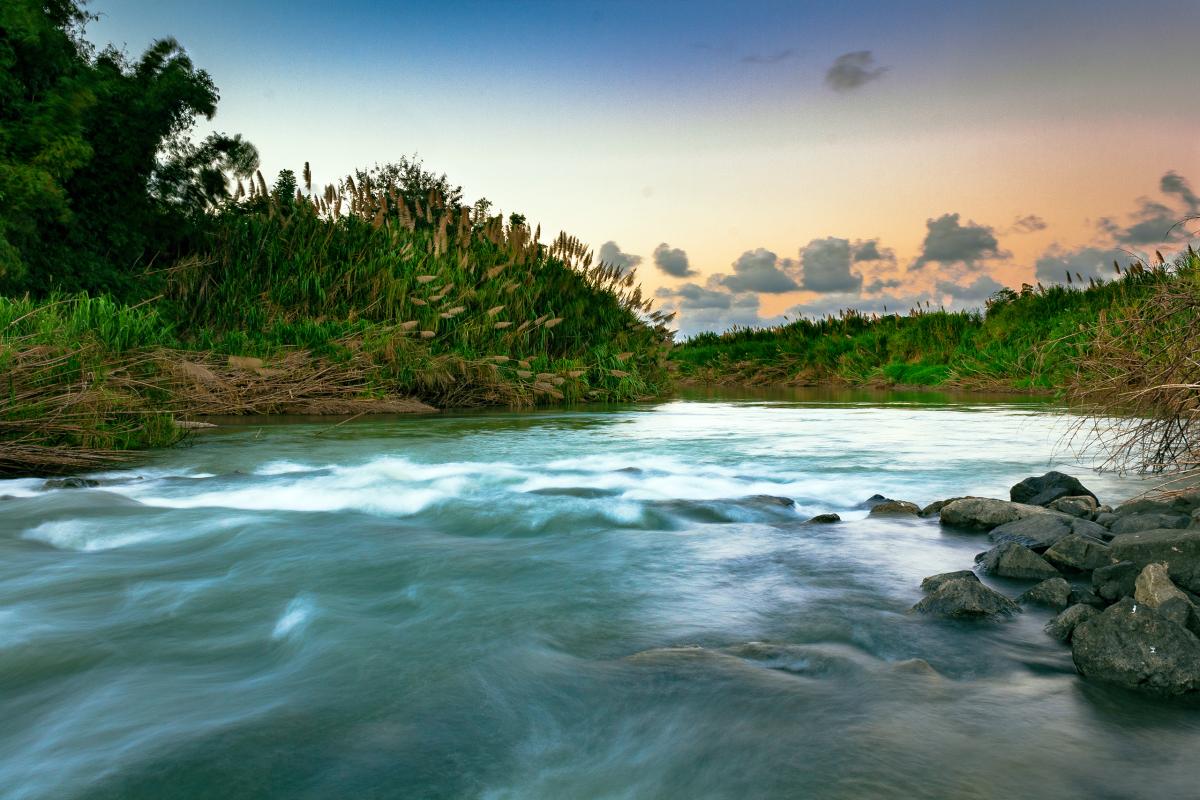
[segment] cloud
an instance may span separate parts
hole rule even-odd
[[[889,70],[885,66],[876,66],[872,51],[862,50],[843,54],[837,58],[827,72],[825,78],[826,84],[836,91],[845,92],[857,89],[870,82],[879,79]]]
[[[876,278],[862,288],[864,292],[870,294],[875,294],[880,292],[885,289],[890,289],[899,288],[904,282],[897,278],[888,279]]]
[[[868,240],[857,240],[852,248],[854,262],[884,261],[895,262],[894,252],[888,248],[880,248],[878,238]]]
[[[851,272],[852,254],[850,242],[844,238],[828,237],[824,239],[814,239],[800,251],[800,257],[803,289],[821,293],[844,292],[859,292],[863,282],[863,274]]]
[[[993,229],[970,221],[965,225],[961,224],[959,213],[947,213],[936,219],[927,220],[927,233],[922,246],[921,256],[912,264],[913,269],[922,269],[927,263],[936,262],[943,265],[958,263],[973,269],[977,262],[984,259],[1008,257],[1008,253],[1001,251]]]
[[[935,288],[938,295],[949,295],[956,301],[967,301],[968,303],[982,301],[990,297],[996,292],[1006,288],[989,275],[980,275],[972,282],[967,284],[946,280],[936,281]]]
[[[1035,279],[1044,283],[1066,283],[1066,274],[1070,273],[1074,282],[1081,278],[1084,284],[1090,278],[1109,280],[1117,277],[1113,261],[1127,265],[1131,259],[1129,253],[1119,249],[1090,247],[1068,250],[1055,245],[1035,262]]]
[[[672,248],[666,243],[662,243],[653,251],[653,259],[655,266],[665,274],[680,278],[693,276],[699,273],[690,268],[688,257],[684,250],[677,248]]]
[[[741,63],[750,64],[775,64],[793,58],[799,54],[792,47],[767,54],[761,54],[757,53],[745,55],[740,59]]]
[[[643,259],[639,256],[622,252],[615,241],[609,240],[602,245],[599,251],[599,261],[618,267],[622,273],[626,273],[641,263]]]
[[[675,289],[661,288],[655,293],[657,297],[674,301],[673,306],[680,310],[719,309],[729,309],[733,303],[733,295],[725,291],[709,289],[694,283],[689,282]]]
[[[758,292],[775,294],[799,290],[801,286],[787,273],[795,271],[796,263],[790,259],[780,259],[775,253],[762,248],[751,251],[745,251],[733,264],[734,274],[714,276],[721,285],[734,292]]]
[[[1010,232],[1019,233],[1032,233],[1041,231],[1046,229],[1048,225],[1044,219],[1035,214],[1029,214],[1016,218]]]
[[[1185,207],[1189,214],[1200,214],[1200,198],[1195,194],[1187,180],[1172,170],[1164,174],[1160,180],[1160,191],[1169,195],[1178,195],[1183,202]]]

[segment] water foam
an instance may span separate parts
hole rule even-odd
[[[302,596],[298,596],[289,602],[283,614],[276,623],[271,634],[272,638],[276,640],[286,638],[294,632],[301,631],[313,614],[315,606],[310,600]]]
[[[131,532],[127,531],[113,532],[114,523],[110,521],[94,522],[79,520],[56,520],[42,523],[24,533],[22,538],[44,542],[58,549],[85,552],[104,551],[161,538],[161,534],[149,531]]]

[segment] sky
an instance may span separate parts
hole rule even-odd
[[[1001,286],[1113,275],[1112,262],[1180,247],[1200,224],[1172,225],[1200,212],[1200,104],[1195,100],[1200,63],[1200,2],[1185,0],[1027,2],[1023,0],[824,2],[627,2],[619,0],[377,2],[93,0],[89,39],[138,54],[155,39],[173,35],[222,90],[217,117],[201,128],[241,133],[260,148],[265,175],[311,162],[316,184],[331,183],[352,170],[415,154],[477,198],[541,224],[545,241],[562,229],[592,244],[598,257],[636,270],[644,290],[677,314],[682,334],[831,313],[842,308],[906,310],[919,302],[955,308],[977,306]]]

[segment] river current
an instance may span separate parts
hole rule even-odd
[[[0,483],[0,798],[727,798],[1147,798],[1200,796],[1200,710],[1083,682],[1073,670],[1069,650],[1041,632],[1050,612],[1033,608],[1005,623],[955,623],[908,614],[926,575],[970,567],[987,537],[943,531],[934,519],[868,518],[863,501],[875,493],[919,503],[965,494],[1005,497],[1015,481],[1057,467],[1076,475],[1110,504],[1143,491],[1135,479],[1091,474],[1065,443],[1067,420],[1045,405],[919,396],[790,393],[736,399],[700,396],[622,408],[226,425],[132,468],[98,474],[94,489],[48,489],[35,478]],[[843,515],[838,525],[803,524],[824,511]],[[1029,584],[987,580],[1012,597]]]

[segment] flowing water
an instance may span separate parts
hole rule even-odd
[[[966,624],[909,615],[922,576],[969,566],[987,538],[941,531],[935,520],[868,518],[861,502],[874,493],[925,503],[958,494],[1004,496],[1012,482],[1062,463],[1063,419],[1038,404],[785,393],[749,399],[700,397],[615,409],[230,426],[131,470],[102,474],[99,488],[46,490],[39,479],[0,484],[0,620],[0,798],[1065,798],[1196,797],[1200,792],[1200,710],[1085,683],[1074,674],[1069,652],[1040,631],[1049,613],[1032,609],[1008,622]],[[1068,466],[1108,502],[1134,495],[1139,484]],[[804,525],[809,515],[842,514],[840,525]],[[992,583],[1013,596],[1022,584]]]

